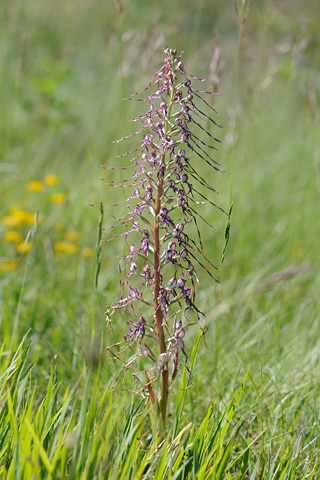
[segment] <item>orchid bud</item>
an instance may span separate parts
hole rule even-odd
[[[178,279],[177,283],[177,287],[182,289],[182,287],[183,289],[186,283],[186,280],[183,278],[179,278],[181,279]]]
[[[179,254],[181,258],[185,258],[188,256],[188,252],[187,249],[182,249],[179,253]]]
[[[165,206],[164,208],[161,208],[159,214],[160,212],[160,215],[164,217],[168,215],[168,210]]]
[[[176,230],[180,233],[182,233],[184,229],[184,224],[180,223],[176,225]]]
[[[136,274],[138,271],[138,267],[136,263],[131,263],[130,267],[130,271],[132,274]]]
[[[174,251],[176,250],[176,242],[172,241],[173,242],[169,242],[168,246],[169,250]]]
[[[136,246],[137,245],[131,244],[130,247],[130,253],[134,254],[134,252],[135,254],[138,250]]]
[[[163,365],[162,366],[167,364],[169,359],[168,354],[169,353],[161,353],[159,356],[159,364]]]
[[[172,259],[172,255],[173,255],[171,250],[165,250],[164,255],[167,260],[171,260]]]
[[[180,328],[178,329],[177,329],[175,333],[175,337],[179,339],[183,339],[185,335],[185,329]]]
[[[168,287],[171,288],[172,288],[172,289],[177,287],[177,281],[176,277],[171,278],[168,282]]]
[[[191,289],[190,287],[186,287],[184,290],[184,292],[183,292],[185,296],[189,298],[191,295]]]
[[[188,181],[188,175],[185,173],[184,172],[181,176],[181,180],[184,184],[185,183]]]

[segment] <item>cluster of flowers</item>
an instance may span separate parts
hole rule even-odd
[[[35,214],[17,205],[9,208],[7,214],[3,216],[1,220],[4,230],[3,241],[15,247],[13,252],[11,248],[8,251],[9,260],[7,259],[0,261],[0,272],[6,273],[16,269],[19,264],[20,256],[29,251],[31,245],[30,241],[26,241],[28,229],[34,225],[35,221]],[[56,229],[63,232],[63,239],[54,243],[54,249],[56,254],[66,253],[67,254],[76,254],[79,250],[77,243],[79,239],[79,233],[75,231],[67,231],[59,225]],[[43,192],[48,187],[53,187],[59,184],[59,179],[57,175],[52,174],[45,176],[44,181],[34,180],[27,181],[26,188],[29,192],[36,194]],[[54,204],[64,204],[67,200],[66,194],[61,192],[51,192],[50,197],[50,202]],[[85,257],[93,256],[93,251],[89,248],[85,248],[81,251]],[[42,223],[42,215],[37,220],[37,224]]]
[[[50,175],[46,175],[43,181],[36,180],[32,180],[28,181],[26,187],[29,192],[36,193],[40,193],[46,190],[46,187],[51,187],[55,186],[59,184],[59,179],[57,175],[53,174],[48,174]],[[65,193],[61,192],[55,192],[50,195],[50,202],[56,204],[63,204],[67,202],[67,197]]]
[[[207,203],[219,208],[206,197],[205,190],[217,192],[198,172],[197,163],[204,162],[214,169],[220,171],[219,165],[208,152],[215,149],[214,144],[207,144],[201,137],[206,136],[211,143],[219,141],[200,122],[219,126],[204,110],[215,110],[201,95],[213,93],[198,90],[192,86],[193,80],[204,81],[187,73],[181,59],[183,52],[178,56],[176,50],[166,49],[163,66],[153,77],[147,88],[131,96],[128,100],[144,101],[148,105],[146,113],[132,119],[132,122],[142,122],[142,128],[119,141],[141,134],[143,138],[138,147],[117,157],[131,156],[131,166],[122,168],[134,170],[130,178],[118,182],[107,180],[107,185],[132,189],[125,203],[129,213],[117,219],[117,223],[109,228],[125,227],[125,232],[114,235],[110,240],[124,236],[128,246],[128,253],[120,259],[119,269],[126,271],[121,283],[121,299],[107,308],[107,320],[110,321],[113,314],[122,310],[134,318],[128,321],[129,331],[122,342],[108,348],[115,359],[136,342],[141,346],[136,355],[126,364],[126,368],[134,364],[139,356],[149,357],[153,362],[151,369],[157,375],[167,369],[170,360],[173,364],[172,380],[176,375],[179,364],[179,350],[187,361],[184,341],[185,331],[196,319],[201,324],[201,312],[195,304],[196,284],[199,283],[196,269],[199,265],[215,280],[211,269],[217,269],[204,254],[201,239],[199,221],[206,221],[198,212],[198,206]],[[134,97],[150,89],[151,93],[141,100]],[[205,108],[200,110],[195,100],[203,101]],[[196,239],[191,237],[192,231],[196,232]]]

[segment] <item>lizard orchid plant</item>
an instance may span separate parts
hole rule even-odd
[[[169,391],[182,363],[189,372],[187,364],[188,358],[184,340],[187,328],[197,323],[202,327],[204,315],[195,301],[198,281],[197,268],[202,267],[212,279],[217,281],[213,273],[217,268],[204,254],[200,231],[200,222],[210,225],[198,212],[199,206],[207,203],[224,211],[210,200],[206,192],[216,193],[215,189],[199,174],[198,162],[204,162],[215,170],[220,172],[220,165],[213,159],[211,151],[216,150],[214,143],[219,141],[210,131],[212,127],[220,127],[211,117],[210,111],[216,111],[204,97],[215,93],[194,89],[193,81],[205,81],[187,73],[181,59],[183,54],[178,55],[176,50],[166,49],[164,63],[152,78],[147,88],[134,94],[128,99],[146,102],[146,112],[132,119],[131,122],[141,123],[141,128],[116,142],[117,143],[135,136],[143,137],[138,146],[132,150],[118,156],[130,158],[128,165],[119,169],[129,171],[129,177],[119,182],[107,180],[109,186],[126,188],[129,193],[125,202],[128,212],[109,228],[122,227],[122,231],[106,241],[123,237],[127,245],[127,253],[120,258],[119,269],[122,276],[120,283],[120,300],[107,307],[107,321],[121,313],[127,318],[128,332],[120,342],[108,347],[113,359],[119,359],[123,364],[122,371],[134,367],[134,376],[140,380],[141,392],[150,403],[153,431],[165,431]],[[123,360],[125,352],[131,352],[129,360]],[[142,365],[142,371],[138,372],[137,364]]]

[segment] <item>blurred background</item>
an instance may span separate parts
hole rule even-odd
[[[230,240],[218,288],[203,274],[199,298],[208,319],[208,352],[203,346],[194,381],[202,390],[204,403],[229,391],[235,379],[250,367],[254,378],[267,376],[266,391],[274,384],[284,386],[298,384],[313,366],[315,375],[319,374],[319,248],[320,142],[318,99],[320,84],[320,6],[317,0],[243,0],[145,1],[57,0],[53,2],[38,0],[2,0],[0,7],[0,138],[0,242],[0,337],[13,349],[30,328],[31,352],[38,361],[36,370],[46,369],[56,354],[61,376],[76,378],[86,362],[93,366],[105,357],[105,345],[123,337],[122,324],[115,325],[112,337],[105,323],[105,305],[117,300],[119,283],[116,257],[126,246],[120,242],[103,243],[98,289],[94,290],[97,229],[100,210],[86,204],[113,203],[125,194],[106,188],[98,177],[105,176],[99,165],[118,166],[121,160],[114,158],[126,148],[111,142],[132,131],[128,119],[140,112],[141,104],[118,100],[145,87],[161,64],[165,47],[183,49],[186,71],[207,78],[206,89],[221,93],[214,100],[217,121],[224,126],[216,133],[222,142],[215,157],[223,166],[224,174],[214,174],[199,165],[200,170],[219,192],[218,202],[225,210],[234,202]],[[206,207],[204,214],[216,226],[216,232],[207,236],[207,255],[219,264],[224,240],[225,218],[219,212]],[[105,208],[103,226],[111,225],[114,211]],[[211,380],[201,374],[204,361]],[[33,231],[37,211],[37,230],[31,239],[28,232]],[[106,362],[105,368],[112,373],[116,367]]]

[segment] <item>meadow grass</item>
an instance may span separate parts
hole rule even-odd
[[[320,172],[318,107],[319,79],[319,8],[316,2],[252,2],[239,36],[239,25],[245,12],[237,1],[239,20],[231,2],[163,2],[159,9],[151,2],[42,2],[3,2],[1,6],[0,175],[1,188],[0,329],[1,338],[0,381],[0,478],[144,479],[316,479],[320,476],[319,453],[319,221]],[[218,40],[221,74],[217,90],[224,95],[214,100],[223,129],[218,132],[222,143],[217,156],[227,173],[212,176],[220,204],[227,209],[233,200],[230,237],[218,287],[202,277],[198,301],[208,318],[207,348],[196,341],[197,331],[187,333],[188,354],[193,364],[191,388],[186,373],[181,371],[169,402],[169,431],[165,443],[154,442],[141,398],[131,393],[137,386],[128,374],[120,389],[111,388],[120,366],[107,360],[106,345],[122,339],[127,327],[123,318],[111,333],[105,324],[105,305],[117,298],[119,281],[115,258],[125,247],[120,244],[104,243],[96,261],[99,208],[87,207],[87,203],[106,205],[125,198],[121,191],[108,191],[100,180],[100,165],[115,166],[115,155],[121,151],[110,142],[126,134],[126,119],[138,113],[131,104],[117,99],[144,87],[160,62],[165,45],[185,50],[191,60],[187,68],[210,78],[210,65],[214,52],[214,28]],[[209,257],[220,258],[224,240],[225,221],[205,206],[203,212],[217,230],[204,236]],[[32,229],[31,248],[16,250]],[[104,208],[103,227],[112,224],[111,212]],[[21,234],[6,241],[8,230]],[[44,177],[55,174],[59,183],[50,182]],[[30,181],[40,181],[42,187],[28,185]]]

